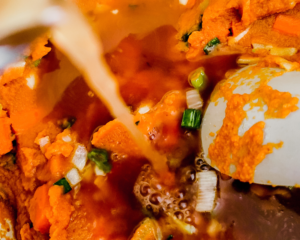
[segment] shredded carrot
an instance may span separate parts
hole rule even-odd
[[[279,31],[285,34],[300,36],[300,19],[291,16],[283,15],[278,15],[273,26],[274,29]]]

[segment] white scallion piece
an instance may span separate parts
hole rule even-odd
[[[138,112],[141,114],[144,114],[150,111],[150,107],[148,106],[144,106],[140,108],[139,108]]]
[[[66,142],[71,142],[72,140],[71,136],[70,135],[69,133],[68,135],[67,135],[63,137],[62,138],[63,141]]]
[[[188,234],[192,234],[196,233],[196,228],[192,225],[184,222],[180,220],[171,214],[169,213],[166,214],[176,223],[176,224],[180,230]]]
[[[71,186],[74,186],[81,182],[82,178],[79,174],[78,170],[75,168],[71,169],[66,175],[66,178],[68,182],[69,182]]]
[[[198,109],[202,108],[203,105],[203,101],[200,95],[198,90],[194,89],[187,91],[186,94],[187,107],[190,109]]]
[[[259,57],[243,57],[243,56],[237,59],[237,64],[242,65],[249,65],[258,63],[260,60],[261,62],[261,58]]]
[[[87,155],[88,153],[84,145],[80,144],[79,144],[76,149],[72,160],[73,164],[77,167],[79,171],[82,171],[84,168],[86,164],[87,160]]]
[[[252,43],[252,46],[254,50],[259,49],[268,49],[270,48],[266,48],[266,45],[257,43]]]
[[[116,15],[117,13],[118,15],[119,10],[117,9],[113,10],[111,12]]]
[[[275,57],[274,57],[273,61],[277,64],[282,68],[288,71],[292,71],[298,69],[299,69],[300,65],[298,62],[291,62],[283,58],[277,56]]]
[[[196,211],[201,212],[210,212],[213,210],[215,203],[217,188],[217,175],[215,171],[211,170],[212,171],[206,171],[198,172],[196,175],[198,186],[197,198]]]
[[[188,0],[179,0],[179,3],[182,5],[186,5],[188,2]]]
[[[45,136],[45,137],[39,139],[39,144],[41,149],[42,148],[46,145],[50,143],[50,139],[49,136]]]
[[[26,78],[27,84],[28,87],[33,90],[35,88],[36,84],[36,76],[33,72],[31,75]]]
[[[94,172],[95,170],[95,175],[98,176],[106,176],[106,174],[103,170],[99,169],[99,167],[95,165]]]
[[[242,32],[237,36],[233,39],[235,40],[233,41],[238,42],[249,32],[250,28],[249,26],[247,29]]]
[[[292,56],[297,53],[298,50],[295,48],[279,48],[275,47],[270,49],[270,53],[271,55],[280,56]]]
[[[296,48],[292,48],[284,47],[283,48],[279,47],[275,47],[271,45],[267,45],[256,43],[252,43],[252,46],[255,53],[255,49],[256,50],[264,49],[269,51],[271,55],[278,56],[292,56],[297,53],[298,50]]]

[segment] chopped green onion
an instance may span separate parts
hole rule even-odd
[[[187,43],[190,36],[194,31],[201,31],[202,29],[202,19],[203,15],[202,14],[199,16],[199,20],[197,21],[199,21],[198,25],[195,25],[190,28],[188,32],[187,32],[181,36],[181,41],[185,42]]]
[[[129,4],[128,7],[132,9],[136,9],[139,5],[135,4]]]
[[[220,41],[216,36],[214,39],[210,40],[204,48],[205,49],[203,49],[206,54],[207,55],[214,50],[215,46],[219,44],[220,42]]]
[[[61,179],[55,183],[54,184],[54,185],[63,186],[64,188],[64,194],[65,194],[71,191],[72,189],[70,185],[66,179],[64,178]]]
[[[71,128],[76,121],[76,118],[67,118],[63,119],[60,125],[62,129],[64,129]]]
[[[198,187],[197,195],[196,204],[195,210],[198,212],[210,212],[214,209],[217,191],[217,187],[218,177],[215,171],[214,170],[211,170],[207,171],[202,171],[197,173],[196,176]]]
[[[183,127],[193,129],[199,129],[201,121],[201,111],[196,109],[186,109],[183,114],[181,125]]]
[[[167,240],[169,240],[173,239],[173,235],[169,235],[167,238]]]
[[[33,65],[36,67],[38,67],[41,62],[41,59],[39,59],[35,61],[34,60]]]
[[[189,36],[190,36],[192,32],[188,33],[187,33],[183,35],[182,35],[181,39],[183,42],[187,42],[189,38]]]
[[[92,149],[88,154],[88,158],[96,164],[99,169],[106,173],[110,172],[112,167],[110,163],[108,161],[108,154],[106,150],[102,149]]]
[[[191,72],[188,78],[190,85],[194,87],[195,89],[199,89],[203,88],[207,80],[207,77],[205,73],[203,68],[201,67]]]
[[[188,109],[201,109],[203,105],[203,101],[200,95],[198,90],[194,89],[190,90],[189,89],[186,93],[186,101]]]

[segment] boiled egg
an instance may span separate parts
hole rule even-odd
[[[300,100],[300,71],[289,72],[278,68],[261,68],[257,66],[249,66],[238,71],[229,78],[218,85],[212,94],[211,99],[204,114],[201,130],[201,135],[203,151],[203,156],[207,163],[224,173],[246,182],[253,182],[261,184],[293,186],[300,183]]]

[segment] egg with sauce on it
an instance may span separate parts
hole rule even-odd
[[[299,125],[300,119],[299,103],[300,89],[300,71],[287,72],[278,68],[261,68],[257,66],[249,66],[238,71],[228,79],[222,82],[215,88],[203,119],[201,135],[205,160],[211,165],[222,172],[242,181],[264,184],[292,186],[300,183],[300,177],[299,173],[300,163],[299,159],[300,149],[298,142],[300,131]]]

